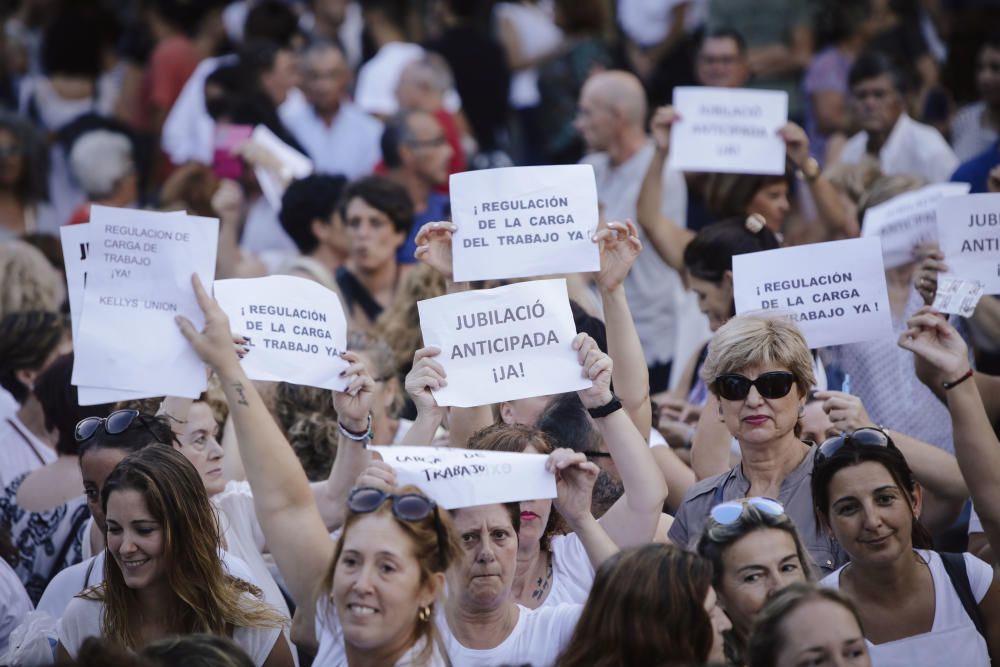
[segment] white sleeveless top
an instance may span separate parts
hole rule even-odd
[[[943,665],[958,667],[989,667],[990,657],[985,639],[980,635],[962,604],[938,554],[932,551],[914,549],[928,565],[934,582],[935,608],[932,631],[876,645],[865,639],[874,667],[939,667]],[[992,567],[967,552],[964,556],[970,586],[977,603],[981,603],[993,581]],[[819,584],[834,589],[840,589],[841,567],[822,580]]]

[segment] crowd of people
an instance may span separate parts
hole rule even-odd
[[[735,313],[734,256],[861,236],[867,210],[932,183],[967,183],[972,193],[1000,193],[1000,9],[952,0],[23,0],[0,7],[0,568],[0,665],[533,666],[987,666],[1000,651],[1000,440],[1000,298],[987,294],[967,318],[934,310],[939,275],[957,261],[929,242],[885,274],[893,332],[875,340],[811,349],[797,325],[783,317]],[[255,353],[196,275],[190,280],[205,326],[178,317],[177,330],[205,366],[209,388],[195,400],[171,396],[83,406],[73,379],[74,351],[61,227],[89,222],[92,205],[189,213],[219,220],[216,279],[291,275],[317,282],[340,296],[349,330],[344,392],[249,379],[240,360]],[[590,388],[471,407],[440,406],[434,393],[449,383],[440,350],[423,342],[417,301],[508,283],[455,281],[449,177],[466,170],[578,163],[592,165],[598,194],[598,272],[565,276],[577,334],[571,345]],[[682,173],[669,167],[676,86],[778,90],[788,94],[784,174]],[[369,448],[432,445],[544,457],[556,496],[446,509]],[[310,174],[294,171],[259,131],[307,159]]]

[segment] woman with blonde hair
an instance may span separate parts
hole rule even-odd
[[[128,649],[138,650],[150,642],[170,636],[200,632],[229,635],[248,652],[255,664],[270,667],[293,665],[290,649],[282,634],[283,616],[261,601],[259,589],[226,573],[220,557],[220,528],[197,470],[183,455],[169,446],[156,444],[133,453],[117,465],[102,488],[101,503],[105,514],[108,555],[104,567],[104,582],[83,592],[71,602],[59,624],[59,655],[64,658],[75,656],[85,638],[98,635]],[[106,428],[104,420],[91,428]]]

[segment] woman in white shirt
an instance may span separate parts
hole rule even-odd
[[[856,604],[874,664],[884,667],[952,664],[973,667],[990,665],[991,654],[1000,656],[1000,590],[991,567],[969,554],[957,556],[930,551],[930,535],[918,521],[922,505],[922,488],[916,483],[902,454],[882,430],[867,427],[826,441],[818,448],[812,479],[812,494],[817,514],[850,556],[851,562],[829,575],[820,583],[840,590]]]
[[[105,516],[108,555],[103,584],[86,590],[71,602],[59,624],[59,656],[75,657],[86,637],[100,636],[128,649],[137,650],[150,642],[174,635],[201,632],[229,635],[250,655],[256,665],[268,667],[292,667],[292,654],[282,634],[283,617],[262,601],[259,589],[227,574],[219,557],[220,538],[215,516],[196,470],[182,455],[169,446],[156,444],[142,449],[117,464],[102,488],[101,503]],[[107,419],[81,421],[77,433],[86,440],[86,430],[106,429]]]

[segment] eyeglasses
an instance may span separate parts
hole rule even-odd
[[[752,507],[766,514],[773,516],[780,516],[785,514],[785,509],[781,503],[773,499],[765,497],[752,497],[750,498],[725,502],[714,506],[710,511],[710,516],[719,525],[729,525],[735,523],[742,517],[747,507]]]
[[[894,448],[892,441],[885,432],[876,428],[866,427],[858,429],[851,433],[846,433],[826,440],[817,449],[815,455],[815,463],[818,464],[830,458],[846,446],[857,447],[877,447]]]
[[[105,418],[94,416],[85,418],[76,425],[74,435],[77,442],[82,443],[92,438],[97,432],[99,428],[103,426],[105,432],[110,435],[117,435],[125,432],[137,419],[148,430],[155,440],[161,444],[169,444],[162,441],[137,409],[124,409],[113,412]]]
[[[757,388],[758,392],[763,398],[776,399],[786,396],[797,379],[793,373],[786,371],[765,372],[752,380],[740,374],[724,374],[716,377],[714,384],[719,395],[725,399],[735,401],[746,399],[752,386]]]
[[[589,450],[580,452],[588,458],[609,458],[612,456],[609,452],[597,451],[590,451]]]
[[[419,494],[411,493],[398,495],[388,494],[381,490],[373,487],[361,487],[353,490],[350,494],[348,500],[348,508],[355,513],[370,513],[375,511],[387,500],[391,500],[393,513],[398,519],[412,522],[424,520],[434,512],[436,504],[431,500]]]

